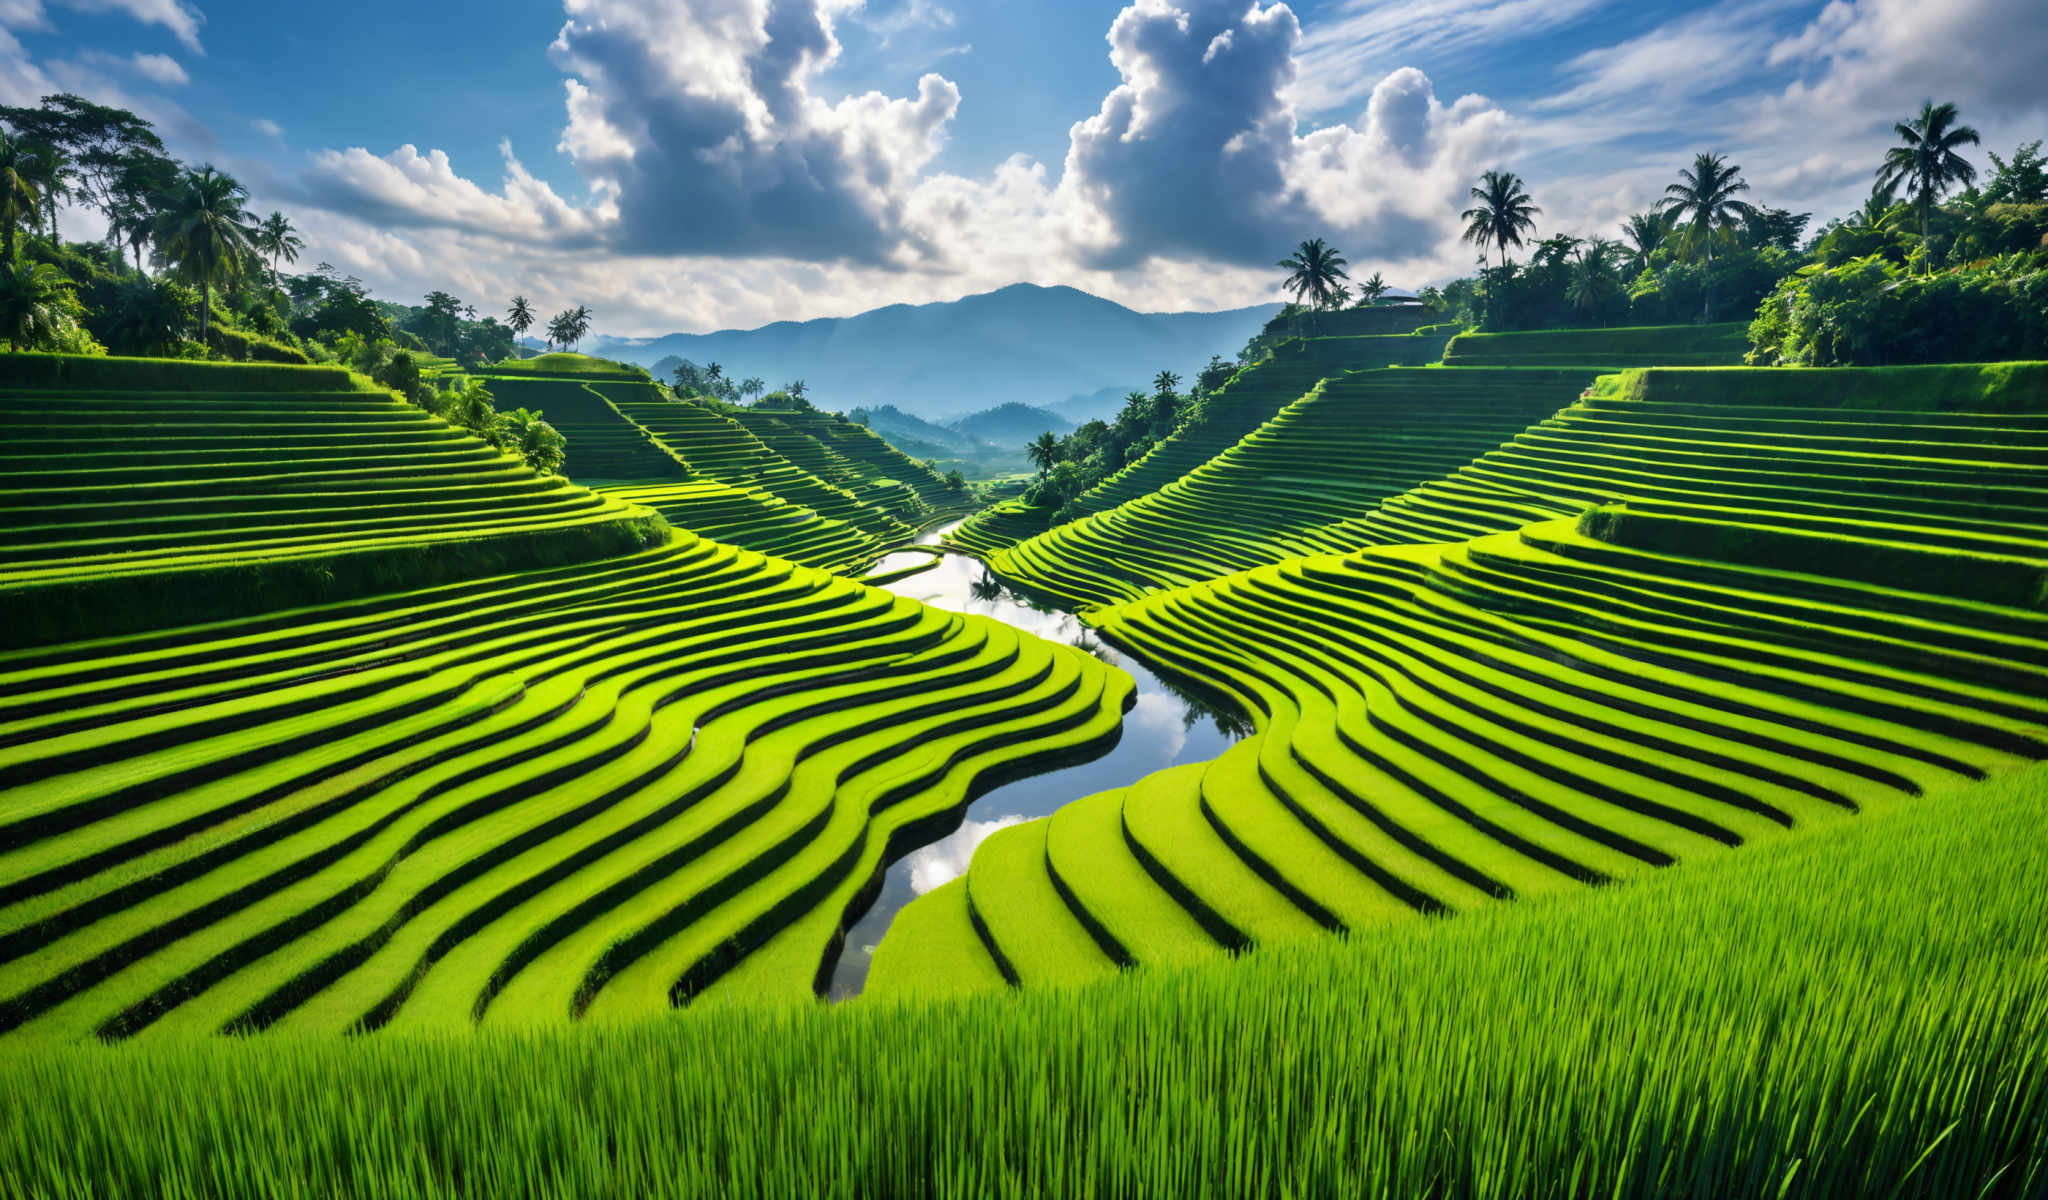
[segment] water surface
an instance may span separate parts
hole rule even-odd
[[[1129,673],[1137,683],[1135,706],[1125,714],[1120,740],[1097,759],[1002,784],[970,803],[957,830],[896,860],[887,869],[881,891],[866,915],[850,929],[827,994],[835,1000],[859,993],[873,953],[897,912],[917,896],[961,875],[979,842],[1004,826],[1047,815],[1068,802],[1093,793],[1127,785],[1152,772],[1177,764],[1214,758],[1249,730],[1234,713],[1221,712],[1166,682],[1135,659],[1108,646],[1072,613],[1035,605],[1006,590],[976,560],[948,553],[929,569],[885,585],[888,590],[946,610],[989,617],[1049,640],[1076,646]],[[884,557],[869,573],[878,576],[925,562],[927,552],[907,551]],[[934,545],[953,525],[926,535],[921,542]]]

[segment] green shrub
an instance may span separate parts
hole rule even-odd
[[[259,336],[215,325],[208,330],[208,345],[233,361],[304,365],[311,361],[305,353],[293,347]]]
[[[541,414],[522,407],[496,416],[487,434],[488,440],[500,448],[521,457],[529,467],[544,474],[558,473],[564,464],[566,453],[566,441],[561,433],[543,419]]]
[[[1970,362],[2048,358],[2048,272],[2039,255],[2007,257],[1974,267],[1920,276],[1876,254],[1789,277],[1762,302],[1750,327],[1751,363],[1821,366]]]

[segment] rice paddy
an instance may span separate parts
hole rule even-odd
[[[2039,607],[2048,568],[2048,378],[2028,369],[1960,367],[1916,372],[1911,381],[1937,403],[1905,408],[1887,374],[1645,370],[1616,375],[1465,467],[1385,500],[1328,532],[1362,549],[1303,556],[1086,610],[1109,640],[1240,702],[1259,732],[1209,764],[1177,768],[1083,801],[977,855],[962,896],[976,940],[954,947],[955,960],[981,953],[1010,982],[1083,980],[1108,968],[1295,940],[1610,882],[1886,807],[2048,756],[2048,620]],[[1193,512],[1168,507],[1172,489],[1121,509],[1130,541],[1199,547],[1270,534],[1257,507],[1242,497]],[[1238,455],[1281,452],[1309,462],[1329,431],[1293,433],[1293,407],[1178,489],[1190,496]],[[1062,959],[1022,931],[1053,927],[1066,917],[1091,936],[1059,942]],[[886,942],[875,986],[915,988],[889,977]]]
[[[953,829],[977,794],[1129,737],[1134,680],[1086,650],[864,585],[856,576],[966,501],[862,427],[800,407],[679,404],[639,376],[563,355],[484,372],[501,406],[539,409],[569,438],[567,477],[548,477],[343,373],[306,368],[79,367],[24,359],[0,395],[0,589],[10,620],[0,671],[0,1194],[283,1194],[311,1178],[332,1194],[784,1193],[825,1178],[853,1194],[2038,1195],[2048,1186],[2048,988],[2038,854],[2048,713],[2048,365],[1805,371],[1728,368],[1723,328],[1325,337],[1281,344],[1056,529],[1021,503],[997,504],[948,536],[1018,586],[1077,612],[1115,648],[1248,716],[1251,736],[998,828],[893,921],[852,1004],[816,1004],[891,861]]]
[[[128,470],[129,528],[170,522],[195,499],[294,515],[336,475],[363,492],[563,497],[573,520],[625,519],[657,533],[652,545],[523,572],[473,570],[459,582],[204,624],[21,646],[0,659],[0,1032],[34,1040],[281,1029],[455,1028],[613,1020],[667,1011],[717,982],[728,995],[809,997],[890,849],[957,812],[977,782],[1044,756],[1073,755],[1114,736],[1131,683],[1087,655],[985,620],[946,613],[808,567],[666,528],[643,510],[530,470],[383,395],[330,391],[31,395],[2,400],[17,426],[58,432],[8,449],[67,463],[65,478],[23,463],[13,476],[18,531],[55,525],[74,488],[113,487],[92,473]],[[342,559],[353,527],[311,515],[280,546],[233,520],[168,544],[159,561],[131,551],[105,572],[152,590],[182,571],[274,552]],[[97,583],[102,564],[54,541],[20,585]],[[135,427],[119,465],[103,466],[64,433],[127,420]],[[609,462],[650,461],[654,442],[620,440]],[[474,536],[471,510],[458,506],[450,535]]]
[[[329,1195],[423,1196],[832,1194],[905,1196],[1169,1195],[1732,1196],[2039,1196],[2048,1180],[2048,889],[2015,885],[2036,876],[2048,781],[2038,769],[1628,884],[1255,952],[1240,959],[967,1000],[865,1001],[840,1009],[722,1006],[676,1021],[466,1037],[291,1037],[0,1050],[0,1195],[288,1196],[311,1178]],[[899,949],[939,956],[946,939],[926,935]],[[919,915],[967,926],[959,904]]]

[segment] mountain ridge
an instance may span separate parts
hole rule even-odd
[[[672,354],[701,364],[718,361],[731,378],[759,376],[773,388],[802,377],[815,403],[839,411],[890,404],[921,417],[944,420],[1014,402],[1048,408],[1071,396],[1142,387],[1162,368],[1187,376],[1214,354],[1232,355],[1281,307],[1272,303],[1212,313],[1143,313],[1072,287],[1018,284],[952,301],[889,305],[851,316],[775,322],[757,328],[642,338],[593,337],[588,352],[649,367]]]

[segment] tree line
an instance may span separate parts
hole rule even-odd
[[[1752,361],[1814,363],[1957,360],[2048,353],[2048,274],[2048,189],[2038,140],[2019,147],[2009,160],[1990,154],[1994,172],[1979,189],[1977,168],[1963,153],[1982,142],[1952,104],[1929,101],[1893,129],[1896,140],[1875,167],[1871,194],[1860,210],[1805,236],[1812,216],[1752,202],[1741,167],[1720,154],[1700,152],[1667,187],[1659,203],[1624,220],[1617,237],[1559,232],[1536,239],[1540,209],[1522,178],[1510,170],[1488,170],[1470,190],[1461,239],[1478,251],[1478,273],[1420,291],[1421,304],[1466,328],[1506,330],[1751,319]],[[1342,307],[1351,297],[1345,257],[1318,237],[1279,263],[1297,311],[1311,315]],[[1376,273],[1367,292],[1385,291]]]

